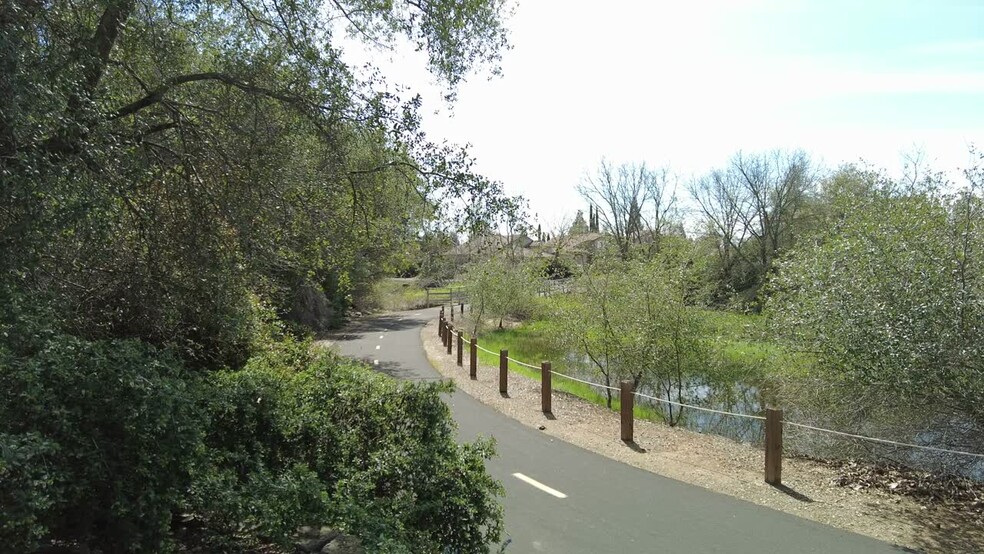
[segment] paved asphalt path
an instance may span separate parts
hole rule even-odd
[[[498,456],[488,463],[488,471],[505,485],[505,549],[507,553],[666,553],[818,553],[841,552],[874,553],[905,552],[902,548],[799,518],[647,472],[579,448],[523,425],[482,404],[462,392],[447,397],[463,441],[480,435],[496,437]],[[401,379],[432,380],[440,377],[427,360],[420,341],[420,328],[439,314],[434,308],[360,320],[332,339],[343,354],[366,361],[381,371]],[[560,498],[520,478],[516,472],[566,497]]]

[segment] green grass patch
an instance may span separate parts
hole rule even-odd
[[[373,289],[372,296],[372,302],[375,307],[387,311],[402,311],[418,309],[427,306],[428,291],[420,283],[419,279],[409,279],[387,278],[377,282]],[[460,285],[453,283],[447,287],[431,288],[431,294],[447,294],[452,288],[456,292],[463,289]],[[436,305],[432,296],[431,301],[432,305]]]
[[[738,383],[756,386],[766,385],[771,379],[807,372],[814,361],[811,356],[790,350],[771,338],[766,317],[756,314],[745,314],[707,309],[702,311],[704,334],[703,339],[707,349],[707,363],[700,377],[709,381],[731,385]],[[538,312],[541,317],[511,328],[489,330],[480,337],[479,344],[495,353],[478,352],[482,363],[498,368],[498,350],[507,349],[511,358],[535,365],[549,359],[555,372],[572,374],[567,362],[567,352],[559,350],[551,337],[556,323],[549,318],[551,304],[571,300],[563,294],[544,300],[544,304]],[[607,397],[603,390],[556,376],[553,380],[553,389],[571,394],[601,406],[607,405]],[[635,406],[636,416],[652,420],[663,421],[662,413],[657,409]],[[536,380],[540,379],[540,371],[510,363],[510,371]],[[613,392],[613,409],[619,409],[618,395]],[[589,379],[601,383],[600,376]]]
[[[759,314],[747,314],[709,309],[702,311],[706,342],[708,346],[710,359],[707,377],[717,380],[758,384],[780,375],[801,374],[809,369],[813,361],[812,357],[802,353],[790,351],[787,347],[771,338],[766,317]]]
[[[479,345],[495,353],[494,355],[478,350],[479,363],[499,367],[499,351],[503,349],[508,350],[509,357],[532,365],[538,365],[543,361],[551,361],[552,370],[569,375],[570,369],[564,361],[565,355],[554,348],[549,338],[550,329],[552,322],[541,320],[526,323],[514,328],[492,330],[479,337]],[[601,389],[560,377],[554,376],[552,383],[553,390],[570,394],[603,407],[607,406],[607,395]],[[634,410],[635,417],[658,421],[664,421],[661,412],[645,406],[635,405]],[[541,378],[540,371],[509,362],[509,373],[517,373],[537,381]],[[613,391],[612,410],[620,411],[619,394]],[[601,382],[599,377],[595,382]]]

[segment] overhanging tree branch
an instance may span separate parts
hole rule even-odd
[[[281,92],[246,82],[226,73],[216,72],[203,72],[169,78],[161,85],[142,98],[117,109],[108,116],[110,121],[131,115],[163,101],[168,92],[177,87],[189,83],[211,81],[220,82],[248,93],[264,96],[294,105],[304,105],[321,110],[328,110],[327,106],[316,104],[299,96]]]

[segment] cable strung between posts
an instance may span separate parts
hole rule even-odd
[[[481,350],[489,354],[496,355],[496,356],[501,355],[497,352],[494,352],[483,347],[480,344],[476,343],[476,347],[480,350]]]
[[[584,380],[568,375],[551,370],[552,374],[578,382],[592,386],[615,391],[620,391],[620,388],[599,384]]]
[[[713,413],[743,418],[759,420],[765,420],[765,416],[758,416],[754,415],[737,413],[690,405],[665,399],[647,395],[637,392],[633,392],[634,395],[645,398],[682,407]]]
[[[508,360],[521,366],[523,366],[532,369],[537,370],[542,369],[540,368],[542,367],[529,364],[512,358],[511,357],[507,357]]]
[[[984,454],[901,442],[848,433],[784,420],[783,423],[790,426],[882,444],[971,457],[984,458]],[[638,392],[632,392],[636,396],[685,408],[723,415],[756,420],[765,420],[765,417],[756,415],[736,413],[691,405],[643,394]],[[550,373],[554,375],[592,386],[619,392],[619,388],[583,380],[578,378],[551,370]],[[534,370],[542,368],[508,357],[509,361]],[[477,348],[489,354],[496,355],[500,354],[487,349],[476,343]],[[463,335],[462,331],[451,331],[456,335]]]
[[[827,433],[873,442],[895,446],[912,448],[944,453],[969,456],[973,457],[984,458],[984,454],[921,445],[909,443],[905,443],[883,439],[868,437],[844,432],[821,428],[795,422],[783,421],[786,425]]]

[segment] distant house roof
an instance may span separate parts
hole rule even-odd
[[[575,234],[552,238],[551,240],[542,242],[544,247],[556,251],[558,248],[570,250],[575,250],[589,247],[600,239],[604,238],[605,235],[595,232],[587,232],[583,233]]]
[[[450,254],[458,256],[466,256],[476,254],[485,254],[499,251],[508,247],[520,249],[528,249],[534,242],[532,238],[525,234],[508,235],[496,234],[486,234],[472,237],[466,242],[451,249]]]

